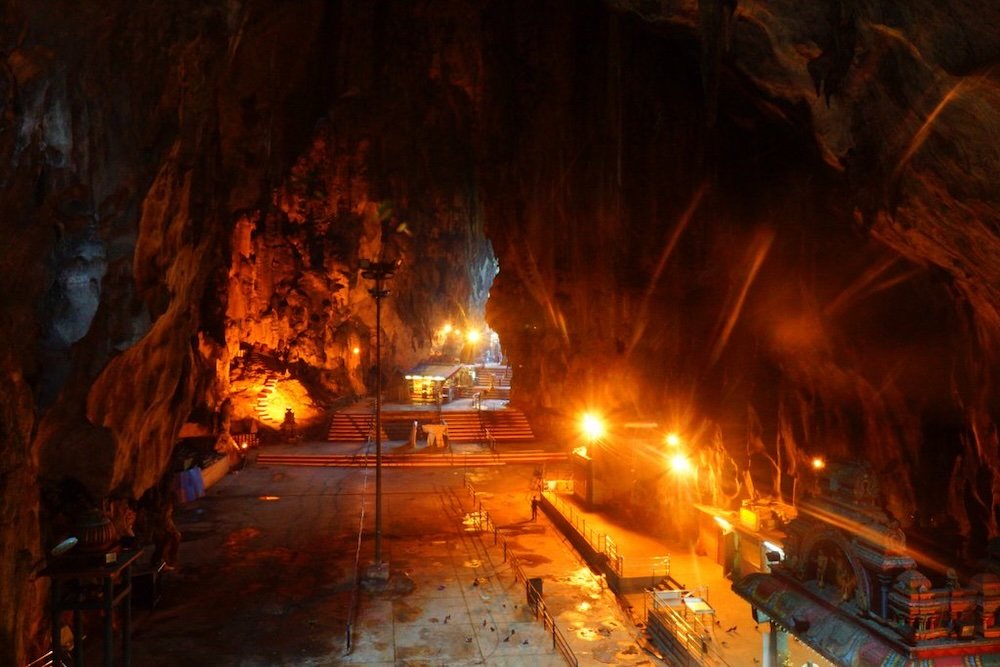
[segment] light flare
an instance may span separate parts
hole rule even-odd
[[[690,475],[693,471],[693,466],[689,458],[685,455],[681,453],[677,453],[671,457],[669,461],[671,469],[674,473],[685,476]]]
[[[585,437],[592,441],[602,438],[606,432],[606,427],[603,418],[596,414],[588,412],[582,415],[580,423],[581,430]]]
[[[798,509],[800,513],[810,515],[816,519],[844,531],[853,536],[877,545],[884,545],[887,541],[887,536],[884,532],[834,513],[814,506],[803,506]],[[911,557],[920,564],[938,572],[945,572],[951,565],[936,559],[925,553],[905,545],[899,552]]]
[[[752,260],[740,292],[727,318],[714,346],[711,357],[711,364],[714,365],[719,359],[726,346],[745,303],[748,292],[757,274],[768,254],[774,239],[774,231],[769,229],[758,234],[752,252]]]
[[[642,337],[649,319],[648,315],[649,303],[667,263],[680,238],[692,219],[708,189],[708,182],[706,179],[693,194],[688,206],[678,220],[671,235],[661,253],[659,259],[647,286],[636,320],[636,325],[629,343],[628,351],[630,354]]]
[[[962,78],[944,94],[939,102],[918,129],[903,153],[891,176],[890,182],[895,183],[900,176],[902,171],[913,157],[926,141],[934,124],[950,103],[956,99],[965,87],[973,85],[978,85],[984,81],[988,81],[993,69],[992,66],[974,79]]]
[[[871,293],[878,291],[874,286],[876,280],[890,269],[899,261],[896,257],[891,257],[871,266],[849,285],[840,292],[822,311],[825,316],[830,317],[860,297],[866,290]],[[889,286],[898,282],[903,282],[899,279],[895,279]],[[886,283],[881,283],[880,289],[886,289]],[[914,274],[910,273],[904,277],[908,278]]]

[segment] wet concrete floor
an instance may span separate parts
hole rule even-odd
[[[580,664],[664,664],[642,650],[637,631],[616,601],[541,513],[534,523],[530,517],[531,466],[506,466],[467,470],[456,468],[383,470],[383,559],[388,562],[388,581],[359,581],[356,559],[364,570],[374,561],[374,471],[367,469],[253,467],[228,475],[203,498],[178,508],[174,516],[184,536],[177,569],[163,576],[161,601],[153,611],[137,608],[132,664],[141,667],[208,666],[419,665],[566,665],[553,646],[552,634],[525,606],[525,584],[517,580],[502,546],[518,555],[526,577],[541,577],[545,602]],[[500,529],[497,536],[479,531],[469,517],[481,501]],[[484,490],[475,501],[465,485],[467,479]]]

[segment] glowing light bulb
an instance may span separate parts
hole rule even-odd
[[[693,469],[691,462],[684,454],[679,453],[674,455],[670,458],[670,466],[673,472],[678,474],[687,475],[691,473]]]
[[[666,444],[671,447],[678,447],[680,444],[680,440],[679,436],[675,433],[671,432],[672,433],[668,433],[665,439]]]
[[[605,433],[605,426],[603,420],[600,416],[590,413],[584,413],[581,418],[581,430],[586,437],[591,440],[596,440],[602,437]]]
[[[825,460],[821,457],[817,456],[812,459],[811,463],[813,470],[820,470],[824,468],[826,464]]]
[[[355,355],[359,355],[361,350],[360,351],[360,347],[356,346],[355,345],[352,349],[352,353]]]

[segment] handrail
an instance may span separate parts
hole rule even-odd
[[[576,531],[596,553],[606,556],[609,567],[621,578],[625,578],[625,556],[612,536],[605,533],[595,532],[592,525],[588,525],[586,518],[572,505],[553,492],[545,492],[549,501],[565,520],[569,521]],[[670,555],[665,555],[629,558],[629,562],[633,577],[638,572],[655,580],[661,580],[670,578]],[[648,566],[647,571],[643,571],[643,566]]]
[[[578,667],[579,661],[565,637],[555,624],[555,620],[549,612],[543,598],[542,594],[533,587],[528,585],[528,579],[515,553],[509,549],[505,538],[499,533],[499,529],[487,510],[483,510],[481,501],[478,501],[478,510],[470,514],[478,531],[493,532],[494,544],[502,545],[505,562],[509,562],[516,581],[526,585],[528,606],[533,612],[536,619],[541,618],[544,628],[551,631],[553,646],[563,657],[571,667]],[[474,505],[477,501],[476,492],[466,475],[463,481],[472,498]]]
[[[587,527],[586,517],[581,517],[572,505],[566,502],[553,493],[547,493],[549,501],[565,519],[569,521],[595,552],[605,555],[612,570],[620,577],[624,577],[624,555],[620,553],[616,543],[610,536],[604,533],[595,534],[592,527]]]
[[[647,613],[652,614],[664,627],[686,652],[691,663],[698,665],[707,665],[723,667],[729,667],[729,663],[725,659],[712,637],[714,633],[711,624],[702,627],[701,632],[671,605],[660,602],[654,592],[646,591],[646,597],[650,602]],[[676,591],[681,594],[688,591]]]

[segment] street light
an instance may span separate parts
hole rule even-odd
[[[376,304],[376,340],[375,349],[376,371],[375,394],[375,436],[376,452],[375,527],[375,567],[380,568],[382,564],[381,538],[382,534],[382,480],[381,399],[382,384],[381,355],[381,300],[391,293],[384,286],[384,282],[392,278],[401,261],[379,261],[361,260],[362,277],[369,280],[374,280],[376,285],[368,290]]]
[[[671,457],[670,461],[669,461],[672,471],[680,476],[688,476],[692,474],[694,470],[692,463],[688,457],[682,453],[677,453]]]
[[[594,442],[602,438],[606,432],[606,428],[603,420],[599,415],[587,412],[581,416],[580,426],[584,436],[590,441]]]

